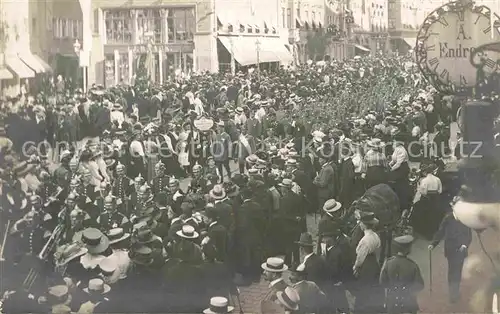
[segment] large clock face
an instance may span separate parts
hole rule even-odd
[[[423,73],[436,88],[447,91],[452,91],[462,88],[475,87],[478,66],[490,73],[498,70],[498,60],[500,60],[500,53],[491,51],[478,53],[474,53],[475,48],[485,44],[495,42],[500,39],[500,35],[497,22],[493,28],[491,26],[489,9],[485,7],[476,7],[471,4],[463,6],[456,3],[451,3],[436,10],[426,18],[417,38],[417,56],[419,66]]]

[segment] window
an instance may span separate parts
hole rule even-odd
[[[289,7],[287,10],[287,23],[286,27],[289,28],[293,27],[292,26],[292,23],[291,10]]]
[[[309,22],[309,13],[306,9],[305,14],[305,21]]]
[[[285,15],[285,9],[286,8],[282,7],[282,27],[284,28],[286,27],[285,22],[286,22]]]
[[[137,31],[138,35],[138,42],[141,44],[146,44],[152,40],[155,43],[161,43],[163,40],[163,18],[161,14],[159,9],[150,9],[146,10],[137,10],[137,23],[138,27]]]
[[[74,38],[80,38],[79,30],[80,24],[78,20],[74,20],[76,21],[73,21],[71,37]]]
[[[68,25],[68,21],[65,19],[61,19],[61,26],[60,26],[62,31],[61,33],[61,37],[63,38],[67,38],[69,34]]]
[[[124,82],[128,84],[130,80],[129,75],[129,57],[128,53],[121,53],[120,55],[119,53],[118,65],[117,70],[119,83]]]
[[[389,29],[395,29],[396,27],[395,19],[389,19],[388,21],[388,25]]]
[[[132,12],[129,10],[113,10],[111,11],[105,11],[104,14],[105,16],[106,34],[107,43],[109,44],[132,43],[132,32],[133,28],[132,23]]]
[[[394,2],[390,2],[388,8],[390,11],[395,10],[395,3]]]
[[[312,22],[314,23],[316,20],[316,12],[312,11]]]
[[[318,12],[318,17],[319,23],[323,24],[321,23],[323,23],[321,16],[321,12]]]
[[[177,8],[173,9],[169,9],[169,17],[171,12],[173,12],[172,16],[174,20],[173,26],[174,24],[175,41],[177,42],[188,41],[192,41],[194,37],[194,34],[196,30],[196,25],[194,8]],[[169,31],[170,34],[170,28]]]
[[[297,18],[300,18],[300,10],[298,7],[296,10],[296,14]]]

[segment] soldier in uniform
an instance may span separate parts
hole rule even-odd
[[[126,232],[130,230],[131,226],[129,221],[126,216],[119,212],[117,209],[112,195],[106,196],[104,200],[103,212],[98,216],[97,221],[99,228],[103,233],[107,233],[111,229],[120,227],[124,229]]]
[[[117,204],[118,211],[125,215],[129,215],[129,198],[133,191],[133,186],[134,182],[126,176],[126,170],[124,164],[118,163],[115,170],[116,172],[116,176],[112,184],[111,190],[113,195],[115,195],[117,199],[117,203],[121,201],[121,204]]]
[[[161,205],[166,205],[167,198],[166,196],[168,188],[169,180],[170,180],[169,176],[165,174],[165,166],[160,160],[155,166],[155,176],[152,180],[152,192],[155,198],[155,201]]]
[[[41,183],[38,187],[36,194],[40,196],[42,200],[43,204],[44,203],[48,202],[50,197],[56,192],[56,188],[57,188],[53,182],[51,182],[51,178],[49,173],[45,171],[41,171],[39,175],[39,176]]]
[[[139,196],[141,187],[145,184],[145,179],[139,174],[134,180],[134,188],[130,195],[129,199],[129,207],[128,214],[129,216],[133,214],[132,210],[135,206],[139,204]]]
[[[196,193],[202,193],[207,184],[206,180],[203,175],[203,169],[201,165],[197,164],[193,166],[192,171],[192,177],[189,188],[189,192]]]
[[[181,209],[181,205],[183,202],[185,197],[185,193],[181,190],[179,180],[172,176],[168,182],[168,186],[169,194],[167,198],[167,203],[171,208],[175,216],[179,216],[182,212]]]
[[[412,313],[417,313],[419,310],[417,299],[417,295],[424,287],[424,282],[419,267],[413,260],[408,257],[414,238],[409,235],[394,238],[394,243],[397,253],[396,255],[387,259],[382,268],[380,276],[380,283],[382,287],[386,289],[386,301],[385,301],[387,313],[393,314]]]

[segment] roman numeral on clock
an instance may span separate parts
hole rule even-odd
[[[465,85],[467,84],[467,80],[466,80],[465,76],[461,75],[460,76],[460,84]]]
[[[489,26],[489,27],[483,30],[484,35],[485,34],[488,34],[491,30],[491,26]]]
[[[427,53],[429,51],[435,51],[436,45],[430,45],[432,46],[427,46],[426,49]]]
[[[438,58],[435,57],[429,60],[429,65],[431,66],[435,66],[437,69],[438,64],[439,66],[439,62]]]
[[[441,17],[438,21],[439,23],[446,27],[449,25],[445,18],[443,17]]]
[[[459,11],[461,12],[457,12],[457,13],[459,20],[459,21],[463,22],[465,18],[464,13],[463,11]]]
[[[497,65],[495,61],[491,59],[487,59],[485,62],[485,65],[492,69],[495,69]]]
[[[444,69],[443,70],[440,75],[441,78],[446,80],[447,82],[449,79],[449,74],[448,70]]]

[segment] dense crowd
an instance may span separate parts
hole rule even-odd
[[[262,304],[263,312],[320,313],[417,312],[416,294],[424,287],[417,265],[407,257],[413,238],[407,234],[400,237],[401,225],[409,222],[436,246],[445,235],[439,225],[447,204],[456,194],[456,187],[441,180],[445,159],[451,156],[449,124],[454,118],[460,102],[425,85],[414,64],[408,58],[376,56],[344,61],[309,63],[294,69],[281,69],[275,72],[257,71],[233,75],[202,73],[172,77],[161,87],[138,77],[135,86],[91,87],[88,93],[67,88],[62,78],[42,93],[3,100],[0,136],[2,192],[2,234],[6,240],[2,245],[3,269],[4,313],[48,312],[52,313],[157,312],[228,313],[238,306],[238,285],[248,285],[264,276],[271,288]],[[470,230],[459,228],[459,247],[470,243]],[[458,296],[459,278],[454,277],[450,297],[454,301]],[[353,309],[347,303],[346,290],[357,298]],[[291,270],[290,284],[281,277],[284,270]],[[420,170],[410,169],[415,161],[420,164]],[[391,252],[394,235],[397,249]],[[314,228],[307,224],[314,217]]]

